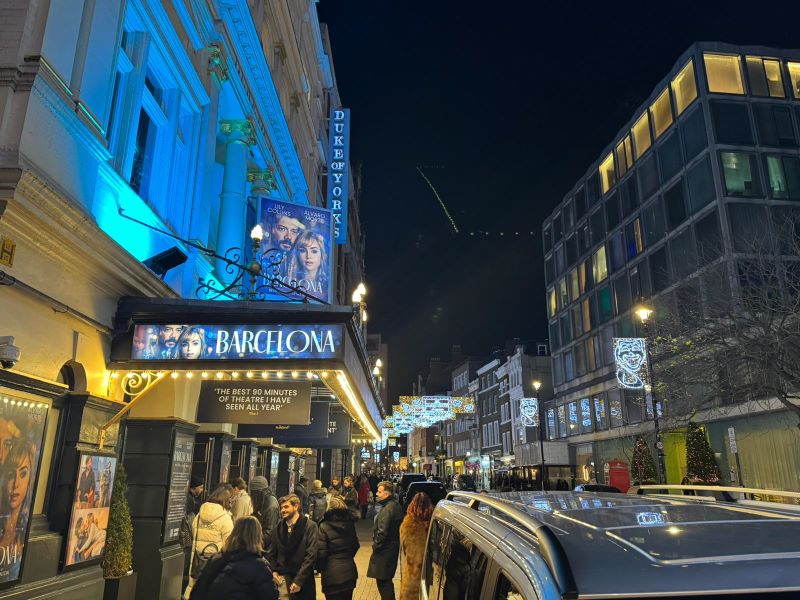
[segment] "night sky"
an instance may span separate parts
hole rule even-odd
[[[542,222],[684,52],[694,41],[719,41],[789,48],[800,46],[799,3],[645,3],[521,2],[491,3],[472,1],[320,0],[320,20],[329,25],[337,81],[344,106],[352,109],[351,161],[362,164],[363,186],[361,213],[366,242],[369,327],[390,344],[390,397],[409,392],[417,373],[425,373],[430,355],[448,359],[450,345],[459,343],[468,354],[485,355],[511,337],[532,340],[547,338],[541,235]],[[421,167],[441,195],[460,231],[457,235],[417,167]]]

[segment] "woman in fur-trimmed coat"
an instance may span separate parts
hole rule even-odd
[[[418,491],[407,507],[406,514],[400,527],[400,538],[402,569],[402,582],[400,596],[400,600],[415,600],[419,599],[421,573],[428,532],[434,507],[426,493]]]

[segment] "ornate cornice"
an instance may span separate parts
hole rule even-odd
[[[276,179],[275,178],[273,169],[271,167],[267,169],[252,169],[247,171],[247,181],[254,184],[263,183],[262,185],[254,185],[252,189],[263,189],[267,191],[272,191],[277,189]]]
[[[224,82],[229,80],[229,67],[221,46],[219,43],[213,43],[208,48],[208,71],[215,79],[215,80],[219,86]]]

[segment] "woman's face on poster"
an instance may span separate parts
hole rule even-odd
[[[12,510],[18,509],[25,500],[30,483],[31,467],[30,458],[26,453],[17,465],[10,468],[6,471],[7,475],[6,489],[9,501],[9,505]]]
[[[191,360],[200,358],[202,351],[202,341],[200,337],[197,333],[193,333],[182,340],[180,350],[182,358]]]
[[[320,246],[316,240],[310,240],[298,246],[299,259],[302,263],[306,273],[313,274],[319,269],[321,261],[321,250]]]
[[[3,464],[8,456],[16,437],[18,437],[18,430],[13,422],[4,418],[0,418],[0,464]]]

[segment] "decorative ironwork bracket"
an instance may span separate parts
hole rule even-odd
[[[98,442],[100,451],[104,448],[106,435],[109,428],[120,421],[126,414],[132,410],[136,403],[166,377],[166,372],[158,372],[146,371],[144,372],[130,372],[125,375],[121,383],[122,391],[131,397],[129,402],[99,429],[99,436]]]

